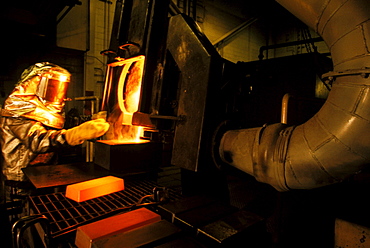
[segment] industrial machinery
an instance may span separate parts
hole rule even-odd
[[[350,189],[359,185],[353,176],[368,162],[366,105],[368,89],[366,56],[359,50],[342,53],[342,49],[347,43],[347,35],[367,35],[363,28],[353,29],[330,12],[332,6],[342,18],[346,12],[333,0],[328,8],[312,8],[307,15],[302,1],[279,1],[311,26],[315,27],[330,46],[333,60],[322,54],[312,53],[275,59],[233,63],[222,58],[191,18],[176,11],[170,1],[118,1],[110,47],[102,53],[108,56],[105,86],[100,110],[105,112],[112,129],[100,140],[94,141],[95,150],[93,170],[87,166],[80,181],[111,173],[127,178],[127,191],[80,205],[71,202],[61,193],[30,197],[30,208],[34,214],[53,219],[47,237],[56,240],[64,235],[71,235],[77,227],[122,211],[142,206],[140,196],[152,195],[151,209],[180,229],[180,233],[154,242],[157,247],[235,247],[239,244],[246,247],[315,247],[320,239],[321,247],[333,247],[334,219],[345,210],[352,209],[349,204],[343,204],[341,209],[333,209],[340,195],[354,198],[362,192],[357,190],[355,195]],[[318,82],[331,89],[328,101],[315,97],[315,88]],[[158,172],[173,172],[174,168],[178,172],[176,180],[163,181]],[[353,26],[366,26],[368,16],[355,21]],[[356,182],[350,185],[330,185],[349,178]],[[352,7],[366,5],[365,1],[353,1]],[[315,22],[314,18],[325,20],[325,24]],[[352,78],[351,83],[344,82],[346,78]],[[335,25],[334,18],[344,30]],[[76,174],[76,168],[67,167]]]

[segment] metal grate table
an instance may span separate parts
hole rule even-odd
[[[56,238],[65,234],[76,230],[79,226],[123,212],[128,211],[134,207],[142,198],[153,194],[153,190],[155,187],[159,187],[156,182],[144,180],[132,181],[125,180],[125,189],[121,191],[79,203],[65,197],[65,193],[54,193],[45,195],[31,196],[29,198],[29,206],[31,214],[37,214],[46,216],[50,222],[51,237]],[[168,191],[170,200],[175,200],[181,198],[180,194],[168,188]]]

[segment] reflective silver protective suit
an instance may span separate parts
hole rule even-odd
[[[67,145],[64,135],[65,130],[61,130],[64,124],[64,118],[61,114],[64,107],[64,100],[70,78],[69,72],[63,68],[47,62],[38,63],[26,69],[22,74],[19,81],[13,91],[5,101],[1,114],[0,127],[0,143],[2,154],[2,181],[7,180],[22,181],[26,179],[21,169],[29,165],[44,163],[48,163],[52,157],[55,149],[62,146]]]
[[[23,116],[41,122],[47,126],[60,129],[64,124],[64,117],[60,114],[63,112],[65,103],[65,98],[70,80],[70,73],[65,69],[57,65],[47,62],[42,62],[31,66],[23,72],[15,88],[5,101],[3,108],[10,114],[15,117]]]
[[[63,134],[65,130],[49,130],[39,122],[21,117],[17,118],[11,117],[2,117],[0,124],[0,142],[3,160],[2,169],[3,179],[7,180],[22,181],[26,179],[21,169],[30,165],[37,164],[48,163],[54,154],[53,151],[58,148],[67,144]]]
[[[333,72],[328,73],[328,77],[333,80],[332,89],[325,104],[315,116],[305,123],[296,127],[288,127],[282,124],[276,124],[259,128],[239,130],[230,130],[224,134],[219,150],[224,161],[256,177],[259,181],[270,184],[279,191],[286,191],[292,189],[311,189],[339,182],[360,171],[370,163],[370,81],[369,77],[370,69],[370,0],[276,0],[283,6],[322,36],[330,50],[334,66]]]

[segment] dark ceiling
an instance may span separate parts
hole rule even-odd
[[[78,0],[22,0],[12,1],[6,0],[2,5],[0,12],[0,29],[2,33],[2,57],[0,60],[0,81],[11,80],[19,73],[13,70],[21,64],[28,64],[28,61],[33,61],[41,57],[56,48],[56,30],[57,24],[68,12],[73,7],[82,3]],[[220,0],[213,2],[221,7],[239,11],[242,16],[250,16],[257,15],[269,25],[274,24],[276,20],[280,20],[293,17],[274,0],[249,1],[241,0],[231,0],[233,1]]]
[[[0,59],[0,79],[6,79],[11,76],[12,69],[19,61],[28,57],[38,56],[43,53],[47,52],[55,47],[56,29],[58,18],[62,18],[71,8],[82,3],[77,0],[27,0],[7,1],[2,4],[0,11],[0,29],[2,33],[2,59]]]

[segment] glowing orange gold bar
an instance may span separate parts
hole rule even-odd
[[[66,191],[66,197],[71,199],[77,202],[81,202],[84,201],[105,195],[119,191],[124,190],[124,183],[123,179],[112,176],[107,176],[100,178],[94,179],[87,181],[70,185],[67,186]]]
[[[104,238],[114,237],[116,235],[120,233],[124,233],[161,220],[161,216],[156,213],[144,208],[133,210],[125,213],[106,218],[77,228],[75,243],[78,248],[88,248],[107,247],[105,246],[97,246],[96,243]],[[113,248],[118,247],[128,247],[124,242],[118,246],[111,247]],[[136,237],[139,239],[142,237]]]

